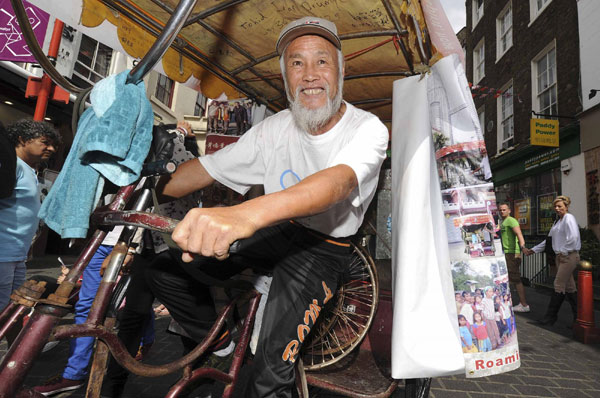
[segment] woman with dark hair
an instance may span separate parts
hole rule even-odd
[[[571,306],[575,319],[577,315],[577,299],[575,282],[573,277],[573,273],[577,265],[580,260],[579,253],[581,246],[581,242],[578,224],[574,216],[567,211],[571,202],[570,197],[561,195],[556,198],[553,202],[554,209],[558,217],[557,221],[553,225],[548,235],[552,240],[552,248],[556,255],[557,273],[554,282],[554,291],[544,318],[538,321],[541,325],[552,325],[556,322],[559,309],[565,299],[565,297]],[[540,243],[531,249],[524,248],[523,251],[526,255],[543,252],[546,246],[545,240]]]

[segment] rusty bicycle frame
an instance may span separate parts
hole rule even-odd
[[[134,211],[121,211],[132,194],[136,183],[120,189],[107,211],[98,210],[92,216],[93,221],[103,226],[127,225],[115,247],[87,319],[83,324],[57,326],[59,320],[70,311],[66,303],[80,275],[106,235],[105,231],[97,229],[62,284],[47,299],[39,299],[44,290],[43,281],[39,284],[28,282],[13,294],[11,303],[0,315],[0,324],[5,323],[0,330],[0,339],[34,303],[35,309],[27,324],[12,345],[0,365],[0,397],[41,397],[42,395],[30,389],[20,389],[21,384],[46,342],[84,336],[97,338],[104,343],[97,348],[88,386],[88,396],[98,397],[105,363],[108,357],[108,348],[119,363],[131,372],[146,377],[156,377],[172,373],[186,367],[182,377],[170,390],[167,397],[177,397],[189,383],[201,378],[211,378],[227,385],[223,397],[229,397],[239,372],[251,332],[254,318],[260,297],[259,293],[252,291],[243,294],[241,299],[250,299],[250,304],[230,371],[226,373],[210,368],[202,368],[192,371],[190,364],[203,354],[214,340],[238,300],[233,300],[223,309],[205,340],[186,356],[167,364],[156,366],[143,364],[131,357],[112,329],[114,318],[107,318],[106,314],[122,263],[127,253],[127,249],[136,228],[141,227],[161,232],[172,232],[178,220],[140,211],[151,204],[151,194],[149,186],[145,188],[136,203]]]

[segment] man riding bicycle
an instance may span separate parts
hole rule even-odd
[[[196,342],[200,342],[213,324],[216,315],[207,287],[201,283],[198,271],[214,277],[226,278],[249,266],[270,271],[273,277],[252,370],[251,383],[244,395],[250,397],[290,397],[294,381],[294,364],[303,343],[324,305],[334,294],[350,261],[352,250],[347,238],[356,233],[375,192],[380,168],[385,157],[389,137],[387,129],[376,117],[342,100],[344,60],[336,27],[331,21],[313,17],[304,17],[285,26],[276,45],[290,108],[279,112],[253,127],[235,143],[211,155],[187,161],[172,175],[163,179],[157,188],[164,198],[178,198],[205,187],[217,181],[244,195],[253,185],[264,185],[265,195],[230,207],[191,209],[171,235],[183,252],[178,263],[157,262],[147,269],[146,277],[155,295],[169,310],[172,316]],[[229,254],[229,246],[236,241],[241,241],[235,253]]]

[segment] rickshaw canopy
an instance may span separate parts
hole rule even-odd
[[[345,100],[380,117],[390,127],[392,117],[392,82],[400,78],[424,72],[440,57],[459,48],[458,43],[442,10],[438,0],[369,1],[351,0],[340,2],[326,0],[296,1],[228,0],[220,2],[196,2],[181,30],[162,59],[162,69],[173,80],[183,83],[197,82],[196,87],[206,96],[213,99],[225,95],[228,99],[251,98],[275,111],[286,108],[286,97],[275,46],[280,30],[291,21],[304,16],[316,16],[336,22],[346,63],[344,94]],[[81,24],[87,27],[96,27],[107,21],[117,27],[118,40],[128,54],[136,58],[143,58],[176,10],[179,0],[82,0]]]

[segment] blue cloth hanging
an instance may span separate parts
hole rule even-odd
[[[87,109],[80,118],[76,135],[70,151],[59,175],[42,205],[38,216],[52,229],[65,238],[86,238],[89,226],[89,217],[101,197],[105,177],[118,186],[129,185],[137,180],[150,147],[152,136],[153,114],[151,105],[147,98],[143,81],[136,84],[125,84],[129,71],[124,71],[117,75],[113,75],[97,83],[90,95],[92,107]]]

